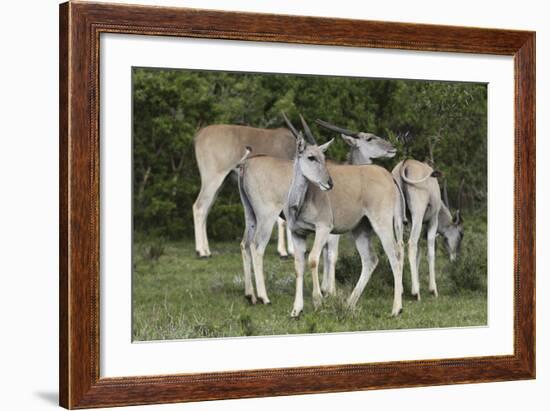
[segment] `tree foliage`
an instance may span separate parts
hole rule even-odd
[[[485,84],[467,83],[270,74],[236,73],[135,68],[133,72],[133,174],[134,228],[140,233],[176,239],[193,236],[192,205],[200,188],[200,180],[194,158],[193,137],[200,128],[212,124],[237,124],[268,128],[282,126],[281,110],[294,119],[302,112],[322,142],[335,135],[313,124],[317,117],[351,129],[373,132],[389,139],[401,150],[395,159],[382,163],[389,168],[406,156],[431,163],[447,177],[450,199],[454,203],[460,182],[464,179],[464,206],[473,211],[485,213],[487,189],[487,89]],[[235,184],[224,185],[209,217],[215,224],[208,225],[212,238],[237,238],[242,234],[243,224],[242,210]],[[348,149],[341,140],[328,151],[329,158],[344,160]],[[407,145],[397,137],[406,132],[414,137]]]

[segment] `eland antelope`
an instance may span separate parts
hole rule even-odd
[[[444,192],[444,201],[442,201],[439,184],[437,180],[438,172],[425,163],[412,159],[408,159],[397,164],[392,171],[393,176],[399,184],[405,196],[407,207],[411,215],[412,223],[408,243],[408,254],[411,273],[411,294],[420,300],[419,271],[420,255],[418,251],[418,243],[424,223],[427,227],[427,240],[429,272],[429,290],[434,296],[438,296],[435,268],[435,240],[437,232],[443,237],[446,250],[449,254],[451,261],[455,260],[460,250],[461,242],[464,234],[462,218],[458,209],[454,218],[450,212],[445,187]]]
[[[350,148],[346,160],[346,164],[355,165],[367,165],[373,163],[373,159],[382,158],[393,158],[398,150],[388,141],[371,133],[354,131],[331,124],[322,120],[317,119],[316,122],[322,127],[338,133]],[[336,290],[335,287],[335,268],[338,255],[339,241],[340,235],[331,234],[323,250],[323,279],[321,285],[321,291],[325,294],[334,294]],[[406,222],[406,217],[404,213],[402,221]],[[328,164],[333,164],[330,160]]]
[[[205,258],[211,256],[207,235],[207,216],[221,186],[228,175],[234,170],[242,156],[246,146],[250,146],[254,153],[290,159],[295,156],[295,139],[288,129],[283,128],[273,129],[263,129],[243,126],[229,125],[211,125],[200,130],[195,137],[194,142],[195,154],[201,180],[201,188],[193,207],[196,254],[200,257]],[[279,243],[278,250],[281,256],[285,256],[283,223],[279,220]]]
[[[402,307],[402,214],[400,193],[390,173],[381,167],[370,165],[359,166],[326,164],[324,153],[333,140],[318,147],[306,121],[302,120],[306,138],[294,128],[286,118],[287,124],[297,140],[294,162],[270,157],[257,157],[247,161],[248,168],[254,165],[257,169],[251,177],[270,182],[270,192],[279,187],[267,173],[277,167],[286,179],[292,180],[284,210],[291,231],[295,249],[296,293],[291,316],[296,317],[303,311],[303,278],[305,267],[306,235],[315,231],[315,239],[309,258],[313,281],[313,300],[315,305],[319,305],[322,299],[318,275],[318,265],[321,252],[331,234],[352,233],[363,264],[361,276],[347,303],[352,307],[356,304],[378,262],[371,243],[373,231],[378,235],[391,263],[395,283],[392,315],[400,314]],[[256,201],[256,193],[248,190],[245,179],[241,179],[243,199],[248,219],[265,213],[262,202]],[[255,250],[255,224],[253,220],[245,240],[251,243],[252,258],[255,274],[264,268],[256,265]],[[245,166],[243,175],[248,171]],[[268,215],[274,211],[267,210]]]
[[[263,272],[263,255],[271,234],[274,222],[281,213],[287,200],[292,180],[292,163],[288,161],[281,161],[264,156],[253,156],[240,164],[239,181],[239,187],[245,211],[245,229],[241,248],[243,259],[245,286],[245,295],[253,304],[257,301],[252,282],[252,271],[254,271],[258,299],[264,303],[269,303],[266,290]],[[319,120],[319,124],[331,130],[341,132],[341,137],[351,147],[348,156],[348,163],[355,164],[371,164],[374,158],[390,158],[395,155],[396,149],[390,142],[373,134],[352,132]],[[323,266],[324,272],[321,290],[327,294],[335,293],[335,268],[338,251],[339,235],[331,234],[323,251],[324,262]]]

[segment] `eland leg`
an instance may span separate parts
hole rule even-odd
[[[418,268],[419,261],[418,256],[418,245],[421,234],[422,228],[422,218],[420,217],[413,216],[413,220],[409,238],[408,243],[408,255],[409,263],[411,274],[411,294],[419,300],[421,299],[420,294],[420,290]]]
[[[394,298],[392,312],[392,316],[398,316],[402,311],[402,298],[403,288],[402,273],[403,269],[400,259],[400,252],[398,244],[395,239],[391,222],[393,217],[387,219],[386,224],[380,224],[378,219],[371,220],[373,227],[381,242],[384,250],[387,256],[391,266],[394,279]]]
[[[257,302],[254,288],[252,282],[252,272],[253,266],[251,250],[251,244],[256,232],[257,223],[256,220],[255,213],[249,200],[241,186],[239,185],[240,192],[244,210],[245,222],[245,228],[242,240],[240,244],[243,263],[244,279],[245,297],[253,304]]]
[[[312,294],[314,306],[317,308],[322,304],[322,295],[319,280],[318,270],[321,253],[327,242],[332,227],[317,227],[314,242],[312,248],[309,254],[308,261],[312,274],[312,283],[313,287]]]
[[[244,238],[240,245],[241,247],[241,252],[243,261],[244,279],[245,292],[245,296],[252,304],[256,304],[256,297],[253,286],[252,281],[252,258],[250,249],[250,245]]]
[[[336,264],[338,257],[338,252],[340,235],[330,234],[326,245],[323,250],[324,258],[324,274],[322,286],[321,288],[324,294],[331,295],[335,294],[336,290],[335,276]]]
[[[295,255],[294,254],[294,244],[292,240],[292,234],[290,228],[289,228],[287,223],[285,223],[286,229],[287,240],[288,254],[291,256]]]
[[[243,263],[245,296],[252,304],[256,304],[256,297],[252,281],[252,265],[251,242],[255,234],[256,223],[253,215],[246,206],[244,207],[245,213],[245,229],[243,238],[240,244]]]
[[[418,252],[420,253],[417,253],[416,268],[417,272],[420,272],[420,266],[422,258],[422,253]]]
[[[303,279],[305,268],[306,238],[292,234],[292,240],[294,244],[294,259],[296,278],[295,297],[293,307],[290,316],[295,318],[299,316],[303,310],[304,303],[303,300]]]
[[[280,257],[284,259],[288,259],[288,255],[285,242],[286,228],[286,224],[284,220],[280,217],[278,217],[277,222],[277,232],[278,236],[277,241],[278,239],[277,246],[277,251]]]
[[[435,263],[435,240],[437,232],[438,222],[438,213],[435,213],[434,217],[430,221],[427,234],[427,240],[429,271],[429,290],[436,298],[438,295],[436,282]]]
[[[356,248],[360,256],[362,264],[362,268],[360,277],[352,293],[348,299],[348,306],[351,308],[355,307],[365,288],[372,274],[378,263],[378,259],[372,245],[372,229],[363,225],[353,230],[352,233],[355,243]]]
[[[276,220],[276,216],[273,218],[268,218],[258,219],[258,224],[252,240],[250,249],[252,258],[254,274],[256,283],[257,298],[265,304],[269,304],[270,301],[267,295],[263,266],[265,250],[271,236],[271,233]]]
[[[219,174],[210,178],[201,178],[201,189],[197,198],[193,206],[193,212],[195,236],[195,242],[196,252],[199,257],[204,258],[209,257],[211,254],[209,247],[206,227],[208,214],[220,188],[227,174]]]
[[[328,248],[329,244],[327,241],[327,243],[323,248],[322,252],[323,266],[323,278],[321,284],[321,291],[323,295],[327,295],[328,294],[329,284],[329,269]]]

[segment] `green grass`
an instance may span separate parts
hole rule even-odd
[[[268,305],[250,305],[244,297],[242,263],[238,241],[211,244],[213,255],[211,259],[203,260],[195,258],[193,241],[177,242],[138,240],[134,248],[133,299],[133,341],[175,339],[294,334],[397,329],[470,326],[487,325],[486,258],[486,224],[478,218],[467,226],[462,255],[458,264],[452,265],[438,246],[436,266],[439,297],[435,298],[428,294],[426,257],[421,262],[421,288],[422,300],[418,302],[410,297],[410,276],[407,262],[404,275],[403,313],[397,319],[390,316],[393,294],[393,281],[388,262],[379,249],[380,262],[355,309],[350,311],[344,302],[351,291],[358,273],[338,273],[337,295],[325,299],[321,308],[314,310],[311,299],[311,276],[305,272],[304,311],[299,319],[290,319],[294,293],[293,260],[279,260],[273,240],[268,248],[264,264],[268,294],[272,303]],[[341,260],[337,269],[356,271],[356,252],[348,236],[343,236],[340,249]],[[425,240],[420,247],[425,256]]]

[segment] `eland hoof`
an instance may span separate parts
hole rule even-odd
[[[245,295],[245,297],[251,305],[255,305],[257,301],[255,295]]]
[[[313,297],[313,305],[315,309],[319,309],[322,305],[322,301],[323,299],[322,295],[318,295],[320,296]]]
[[[197,257],[201,259],[206,259],[211,257],[211,253],[208,251],[204,251],[196,250],[195,252]]]
[[[263,297],[258,297],[258,301],[262,304],[267,305],[271,304],[270,300],[266,297],[265,298]]]
[[[398,317],[401,313],[402,315],[403,309],[403,308],[399,308],[401,309],[392,312],[392,317]]]
[[[302,312],[302,309],[293,309],[290,315],[291,318],[295,318],[295,319],[299,318]]]

